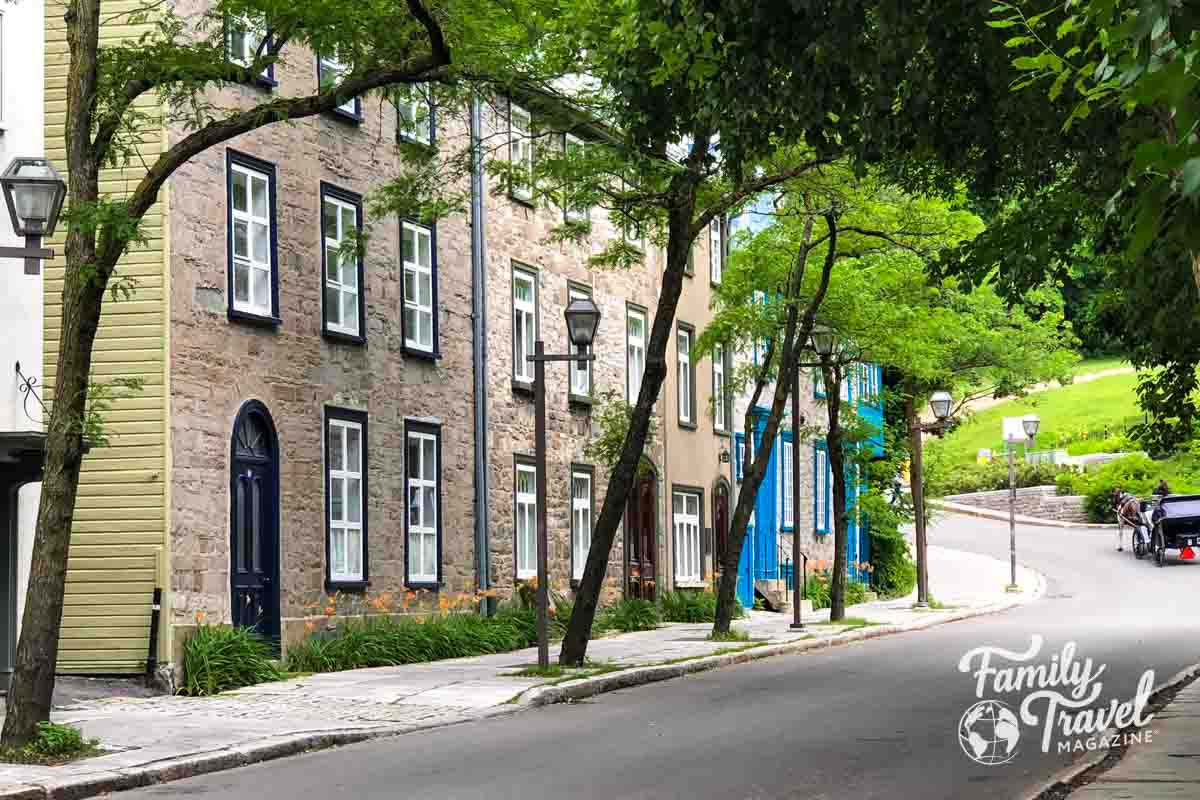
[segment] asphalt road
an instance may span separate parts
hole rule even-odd
[[[645,798],[856,798],[916,799],[1024,797],[1071,763],[1072,755],[1041,752],[1040,729],[1022,727],[1018,756],[1003,766],[979,766],[962,753],[957,734],[960,717],[976,700],[974,678],[957,670],[963,653],[985,644],[1026,651],[1034,633],[1046,638],[1038,664],[1070,642],[1078,643],[1077,662],[1089,657],[1104,666],[1102,703],[1132,696],[1142,671],[1154,668],[1157,682],[1200,660],[1200,615],[1195,614],[1200,562],[1175,562],[1161,569],[1115,550],[1112,533],[1029,528],[1018,532],[1021,561],[1048,576],[1047,596],[1037,603],[1001,614],[809,654],[776,658],[607,695],[588,702],[533,710],[512,716],[296,757],[129,793],[128,798],[199,796],[213,800],[311,797],[377,800],[411,797],[446,799]],[[1006,558],[1009,543],[1006,525],[955,517],[938,523],[929,537],[933,543]],[[1004,698],[1019,707],[1021,695]]]

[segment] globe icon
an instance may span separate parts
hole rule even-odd
[[[960,746],[968,757],[980,764],[988,766],[996,766],[1008,763],[1017,756],[1020,731],[1017,715],[1007,704],[995,700],[983,700],[969,707],[960,720],[958,734]]]

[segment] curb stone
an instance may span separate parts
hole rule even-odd
[[[0,788],[0,800],[74,800],[180,780],[299,754],[386,737],[450,726],[515,713],[523,709],[583,699],[608,692],[786,654],[818,650],[908,632],[1000,612],[1035,601],[1045,593],[1045,577],[1033,572],[1037,583],[1031,592],[1012,600],[915,621],[871,626],[825,638],[799,640],[715,656],[702,657],[677,664],[639,667],[553,686],[535,687],[519,695],[517,702],[482,710],[467,719],[416,726],[383,726],[369,729],[333,730],[288,735],[226,750],[183,756],[128,769],[105,771],[80,777]]]
[[[1009,515],[1004,512],[981,508],[974,506],[941,500],[929,500],[927,504],[946,513],[1000,521],[1009,521]],[[1045,527],[1068,529],[1081,529],[1114,530],[1116,525],[1089,523],[1074,523],[1020,515],[1016,515],[1015,519],[1020,524],[1028,526]]]
[[[1021,800],[1039,800],[1045,796],[1059,796],[1049,794],[1058,789],[1065,790],[1066,794],[1074,793],[1075,788],[1072,784],[1091,770],[1098,768],[1112,753],[1109,749],[1095,751],[1087,755],[1078,762],[1060,771],[1037,789],[1024,796]],[[1152,690],[1151,698],[1189,682],[1200,676],[1200,662],[1180,671],[1165,681],[1156,685]],[[1110,726],[1100,733],[1101,737],[1113,735],[1114,731]],[[1113,767],[1120,763],[1119,759],[1114,763]]]

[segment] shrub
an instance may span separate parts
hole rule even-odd
[[[89,754],[97,750],[99,742],[95,739],[85,739],[81,731],[73,726],[44,721],[38,723],[37,735],[25,745],[25,752],[42,759],[55,760]]]
[[[890,503],[887,497],[877,490],[873,490],[862,498],[861,504],[863,513],[870,521],[871,585],[882,598],[906,597],[916,585],[916,567],[908,544],[900,530],[900,525],[910,521],[911,515],[902,513]]]
[[[717,598],[716,592],[706,591],[677,591],[665,592],[660,595],[658,602],[662,622],[691,623],[712,623],[716,620]],[[735,604],[734,619],[739,618],[745,614],[739,603]]]
[[[281,679],[281,675],[273,660],[273,649],[270,643],[258,634],[246,628],[201,625],[184,644],[183,669],[183,684],[178,693],[193,696],[213,695],[228,690]]]
[[[926,490],[928,496],[934,497],[1002,490],[1009,487],[1008,465],[1005,458],[998,458],[986,464],[961,464],[951,465],[937,464],[933,469],[926,472]],[[1074,471],[1070,466],[1049,464],[1029,464],[1022,461],[1016,464],[1014,477],[1018,488],[1025,488],[1055,484],[1058,477],[1061,473]]]
[[[866,600],[866,588],[864,584],[857,581],[847,581],[845,589],[845,603],[847,606],[860,604]]]
[[[624,632],[631,632],[655,629],[662,620],[657,606],[652,602],[646,600],[634,598],[629,598],[621,601],[608,610],[608,618],[611,623],[612,628]]]

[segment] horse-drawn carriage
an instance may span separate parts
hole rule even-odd
[[[1161,567],[1165,564],[1167,550],[1177,550],[1183,560],[1193,560],[1196,556],[1195,548],[1200,548],[1200,495],[1156,495],[1152,500],[1142,500],[1125,494],[1118,505],[1119,535],[1118,549],[1123,549],[1124,529],[1130,527],[1133,552],[1138,559],[1153,553],[1156,564]]]

